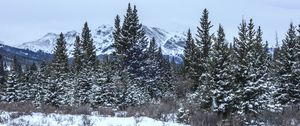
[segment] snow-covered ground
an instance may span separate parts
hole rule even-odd
[[[91,126],[89,125],[96,126],[186,126],[188,125],[181,124],[174,122],[168,121],[170,122],[165,122],[146,117],[113,117],[100,115],[96,114],[88,115],[72,115],[52,114],[34,113],[28,114],[24,114],[24,115],[12,112],[2,112],[4,111],[0,112],[0,126],[9,126],[13,125],[30,126]]]

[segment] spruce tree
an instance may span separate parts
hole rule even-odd
[[[5,84],[5,90],[6,88],[5,94],[5,98],[3,99],[7,102],[17,102],[21,99],[22,93],[22,85],[20,80],[21,76],[21,65],[20,65],[18,60],[17,60],[16,56],[14,56],[12,61],[12,65],[11,70],[8,75],[7,80]]]
[[[196,60],[197,56],[198,51],[199,53],[198,46],[197,48],[192,37],[192,35],[190,29],[189,29],[187,34],[187,38],[184,50],[184,72],[188,77],[193,79],[194,80],[198,79],[196,74],[197,74],[196,72],[197,58]]]
[[[2,55],[0,53],[0,100],[1,102],[4,98],[5,94],[5,89],[6,91],[5,86],[5,82],[4,84],[5,80],[5,74],[3,62],[4,62],[3,59]]]
[[[204,9],[202,15],[202,16],[200,20],[200,27],[197,27],[197,35],[198,39],[196,39],[197,44],[200,48],[201,52],[201,58],[204,59],[208,58],[208,57],[212,42],[211,39],[212,39],[212,35],[210,34],[210,30],[213,26],[211,25],[211,21],[209,21],[208,13],[209,15],[209,13],[207,9]]]
[[[56,44],[53,55],[52,65],[54,74],[59,75],[60,75],[64,74],[68,72],[68,58],[66,46],[66,42],[63,34],[62,32],[59,36],[59,37],[56,42]]]
[[[197,46],[198,46],[200,51],[196,54],[197,60],[197,75],[195,82],[197,83],[193,86],[193,90],[195,90],[199,87],[197,86],[209,86],[205,84],[204,84],[206,80],[210,80],[208,74],[202,74],[208,72],[208,64],[209,54],[211,50],[212,40],[212,34],[210,34],[210,30],[213,26],[211,25],[211,21],[209,21],[208,13],[209,15],[209,13],[207,9],[204,9],[202,15],[202,16],[200,19],[200,27],[197,27],[197,36],[198,38],[196,40]],[[204,82],[201,82],[202,81]]]
[[[119,39],[121,43],[114,46],[119,46],[121,50],[117,49],[117,53],[119,53],[120,57],[118,57],[121,62],[120,64],[121,64],[120,70],[124,75],[124,72],[128,73],[128,79],[130,79],[131,80],[126,80],[126,86],[124,96],[121,101],[132,102],[127,104],[138,104],[141,102],[136,102],[137,98],[136,96],[140,94],[145,94],[139,98],[142,98],[144,102],[145,101],[149,100],[147,89],[147,85],[145,85],[145,81],[143,81],[147,76],[147,72],[145,72],[145,68],[147,67],[147,57],[146,50],[148,42],[146,38],[145,34],[142,28],[142,24],[139,23],[136,6],[132,9],[130,4],[128,4],[128,7],[127,12],[124,18],[124,22],[123,22],[120,35],[121,36]],[[116,33],[117,28],[114,32]],[[142,91],[144,92],[139,92]]]
[[[4,63],[3,57],[0,53],[0,85],[1,83],[0,87],[0,91],[2,91],[4,85],[5,79],[5,75],[4,66],[3,62]]]
[[[275,97],[278,102],[279,103],[283,105],[287,105],[299,103],[300,99],[299,82],[299,50],[300,48],[299,43],[300,43],[298,39],[297,38],[296,27],[291,23],[288,31],[284,40],[283,39],[283,44],[280,51],[280,59],[276,61],[278,65],[277,72],[277,92],[275,95]]]
[[[125,46],[124,48],[124,43],[125,42],[121,41],[121,34],[122,36],[121,31],[120,18],[118,14],[115,19],[115,23],[114,27],[115,27],[113,34],[114,42],[114,46],[116,49],[116,53],[119,54],[123,54],[124,52]]]
[[[224,30],[222,26],[220,24],[217,33],[217,37],[213,46],[212,47],[212,51],[211,56],[212,58],[210,62],[211,70],[210,72],[212,77],[211,90],[210,88],[211,94],[212,106],[213,110],[221,114],[224,114],[224,116],[228,116],[229,115],[231,110],[229,110],[230,107],[232,102],[232,98],[231,98],[234,92],[233,93],[232,86],[232,82],[231,67],[232,69],[231,62],[231,56],[230,51],[228,45],[228,43],[226,43]]]
[[[93,42],[91,31],[88,26],[88,24],[86,21],[82,30],[81,37],[83,52],[83,64],[84,68],[90,68],[94,69],[96,65],[96,50],[95,46]]]
[[[74,59],[74,68],[76,73],[78,73],[82,68],[82,59],[83,61],[82,57],[83,59],[82,48],[81,41],[79,36],[76,36],[75,45],[74,45],[75,47],[73,55]]]

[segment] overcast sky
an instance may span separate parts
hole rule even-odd
[[[275,31],[277,31],[280,39],[282,39],[291,21],[295,24],[300,24],[300,0],[0,0],[0,40],[5,42],[10,45],[15,45],[24,42],[35,40],[50,32],[55,32],[55,33],[81,29],[82,25],[87,20],[92,30],[98,26],[104,24],[113,24],[114,18],[117,14],[124,15],[127,7],[127,3],[131,3],[137,5],[141,23],[150,26],[159,27],[169,31],[185,32],[189,27],[195,33],[197,27],[204,8],[208,9],[210,13],[210,18],[214,26],[213,31],[215,31],[219,22],[223,25],[229,41],[232,41],[233,36],[237,36],[237,27],[243,18],[247,20],[253,18],[256,25],[260,25],[264,32],[264,39],[273,44],[275,39]]]

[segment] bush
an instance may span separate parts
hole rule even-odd
[[[137,114],[141,116],[145,116],[156,119],[164,121],[168,121],[169,120],[174,119],[175,116],[174,114],[177,112],[177,108],[178,108],[175,102],[171,101],[164,101],[159,104],[146,104],[138,106],[132,107],[127,108],[127,116],[136,116]],[[172,120],[174,121],[176,120]]]
[[[257,117],[262,122],[266,123],[268,125],[280,126],[287,125],[285,126],[289,125],[291,126],[296,125],[300,123],[300,106],[299,105],[295,106],[291,106],[284,108],[282,112],[275,112],[265,111]]]
[[[36,109],[35,105],[30,102],[16,102],[10,103],[4,102],[0,102],[0,109],[4,111],[11,112],[29,113],[33,111],[36,111]]]

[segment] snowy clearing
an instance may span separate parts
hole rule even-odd
[[[152,119],[153,118],[143,117],[108,117],[101,115],[72,115],[52,114],[34,113],[21,115],[23,114],[12,112],[0,112],[0,126],[20,125],[33,126],[189,126],[187,125],[181,124],[173,122],[164,122]]]

